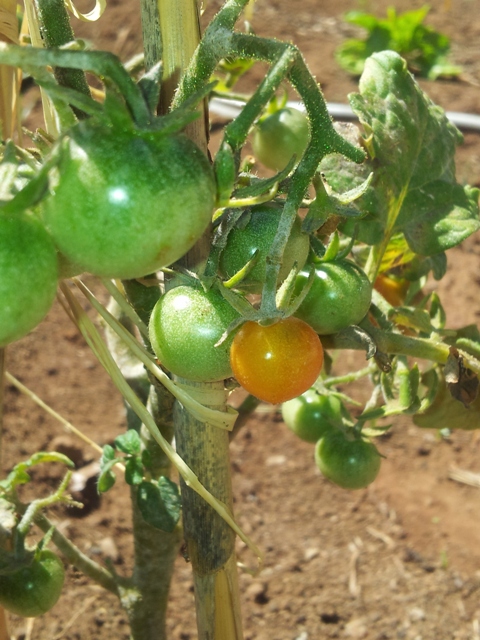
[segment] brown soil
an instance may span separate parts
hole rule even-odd
[[[262,406],[231,446],[236,516],[241,526],[265,552],[265,568],[257,578],[245,573],[240,576],[246,637],[252,640],[316,640],[322,638],[345,638],[433,640],[480,639],[480,550],[478,528],[480,513],[480,489],[448,479],[453,467],[479,472],[480,439],[476,433],[457,432],[447,439],[416,428],[408,418],[396,420],[393,428],[378,444],[385,457],[379,477],[368,490],[346,492],[329,484],[314,468],[312,446],[298,441],[283,424],[276,409]],[[8,349],[8,370],[76,426],[103,446],[125,428],[121,398],[59,306],[54,307],[46,320],[33,333]],[[342,22],[341,13],[353,7],[347,0],[258,0],[252,25],[258,34],[292,40],[301,48],[310,67],[322,85],[327,100],[343,102],[356,85],[334,62],[333,50],[352,30]],[[68,569],[67,586],[56,608],[30,625],[15,616],[10,616],[11,635],[16,638],[86,640],[129,637],[126,618],[113,595],[106,594],[73,569]],[[464,79],[453,82],[421,82],[431,97],[446,109],[469,112],[479,111],[480,59],[477,48],[480,26],[474,0],[443,1],[430,11],[429,24],[451,36],[455,62],[465,65]],[[61,527],[82,550],[98,558],[112,556],[118,572],[129,571],[132,553],[130,517],[125,487],[120,482],[85,517],[61,513]],[[62,427],[9,385],[5,397],[4,472],[37,450],[51,448]],[[478,235],[450,253],[449,272],[438,288],[447,307],[449,323],[453,327],[479,321],[480,241]],[[140,49],[140,24],[136,5],[112,0],[105,16],[90,28],[81,24],[78,33],[126,58]],[[172,591],[168,626],[171,640],[196,639],[190,566],[179,556]],[[460,179],[480,185],[480,138],[468,131],[458,155]],[[57,485],[58,472],[38,468],[33,474],[40,492]],[[81,465],[93,460],[96,454],[80,443],[77,453]],[[387,2],[372,0],[361,5],[383,16]],[[238,545],[240,560],[251,565],[253,560],[244,546]],[[346,353],[342,359],[361,367],[358,356]],[[395,3],[399,10],[424,4],[404,1]],[[219,5],[212,0],[209,12]]]

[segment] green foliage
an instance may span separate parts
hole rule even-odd
[[[411,252],[425,256],[437,255],[458,244],[480,228],[478,205],[479,190],[456,183],[454,158],[456,147],[462,140],[461,134],[447,119],[444,112],[425,95],[407,69],[405,61],[393,51],[385,51],[369,57],[359,84],[359,93],[349,95],[351,105],[364,128],[365,144],[369,152],[369,161],[362,167],[334,156],[325,159],[320,166],[328,182],[335,191],[345,191],[361,184],[369,171],[374,170],[374,178],[366,193],[356,201],[357,207],[367,213],[362,219],[346,223],[341,227],[346,234],[357,230],[357,238],[369,244],[381,243],[383,238],[395,234],[403,234]]]
[[[374,53],[385,50],[392,50],[397,52],[405,58],[411,71],[421,76],[434,80],[439,77],[447,77],[458,76],[461,72],[461,67],[448,63],[448,55],[450,48],[450,43],[448,37],[423,24],[424,20],[429,12],[429,7],[425,5],[421,8],[398,14],[393,6],[388,8],[386,19],[380,19],[374,15],[359,11],[352,11],[343,16],[346,21],[367,31],[366,37],[362,39],[350,39],[339,46],[336,52],[336,58],[338,62],[345,70],[354,75],[361,75],[367,58]]]
[[[162,476],[157,481],[143,482],[139,485],[137,495],[137,504],[145,521],[154,527],[161,530],[169,532],[173,531],[180,517],[181,505],[179,490],[177,485],[166,477]]]

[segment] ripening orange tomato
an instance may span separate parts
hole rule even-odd
[[[295,317],[289,317],[268,326],[263,326],[255,322],[249,321],[243,324],[233,340],[230,352],[230,364],[235,377],[242,387],[257,398],[273,404],[284,402],[300,395],[312,386],[320,374],[323,362],[323,349],[319,337],[307,323]]]

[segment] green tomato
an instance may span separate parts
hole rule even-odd
[[[342,423],[342,415],[346,411],[341,401],[336,396],[319,394],[314,389],[310,389],[300,396],[282,404],[282,416],[285,423],[298,437],[307,442],[315,443],[326,434],[326,432]]]
[[[276,171],[281,171],[289,162],[294,154],[298,163],[304,153],[309,141],[310,134],[307,116],[302,112],[293,108],[285,107],[259,121],[254,130],[252,145],[255,156],[267,167]]]
[[[39,220],[26,213],[8,215],[0,214],[0,347],[21,338],[39,324],[51,307],[56,294],[58,274],[57,255],[53,241]]]
[[[311,325],[314,330],[320,335],[332,334],[359,322],[364,318],[370,307],[372,291],[372,285],[363,271],[355,264],[347,259],[333,262],[315,263],[315,276],[311,287],[295,315]],[[305,270],[297,275],[295,293],[299,294],[308,281],[309,272]]]
[[[220,274],[227,279],[233,277],[253,256],[257,252],[255,265],[236,288],[251,293],[260,293],[265,279],[266,265],[266,259],[277,231],[281,215],[281,209],[272,205],[258,205],[245,212],[238,221],[236,227],[229,233],[226,246],[222,252],[219,265]],[[297,217],[294,223],[284,252],[283,259],[278,278],[279,285],[287,277],[295,262],[302,268],[307,259],[309,251],[309,236],[301,231],[301,220]]]
[[[43,203],[44,220],[61,253],[72,263],[81,269],[99,276],[128,279],[144,276],[172,263],[184,255],[202,235],[210,222],[215,200],[215,182],[210,163],[192,141],[182,134],[173,135],[140,131],[124,131],[93,124],[87,120],[75,126],[57,148],[58,164],[51,172],[50,192]]]
[[[30,565],[10,574],[0,576],[0,604],[14,614],[25,617],[34,617],[44,614],[54,606],[60,597],[64,581],[65,573],[63,564],[56,554],[49,550],[44,549],[40,552]]]
[[[339,486],[346,489],[358,489],[366,487],[377,477],[381,464],[381,457],[375,445],[360,438],[349,439],[341,430],[330,430],[318,442],[315,448],[315,463],[324,476]]]
[[[215,346],[233,320],[238,319],[238,314],[222,296],[219,292],[212,290],[206,292],[202,289],[182,285],[170,290],[158,300],[150,318],[149,329],[150,339],[154,351],[162,365],[173,374],[193,381],[208,382],[218,381],[232,376],[229,354],[233,336],[224,341],[220,346]]]

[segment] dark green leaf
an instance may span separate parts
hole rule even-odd
[[[125,481],[130,485],[138,485],[142,482],[144,474],[144,470],[142,462],[139,457],[132,457],[126,461],[125,466]]]
[[[118,459],[114,459],[107,462],[101,466],[101,471],[98,480],[97,485],[97,489],[99,493],[103,493],[107,491],[115,484],[116,480],[116,475],[110,470],[121,461]]]
[[[179,519],[180,515],[181,505],[178,486],[166,477],[160,477],[158,482],[153,481],[149,482],[144,481],[138,486],[137,503],[144,520],[155,528],[169,532],[173,531]]]

